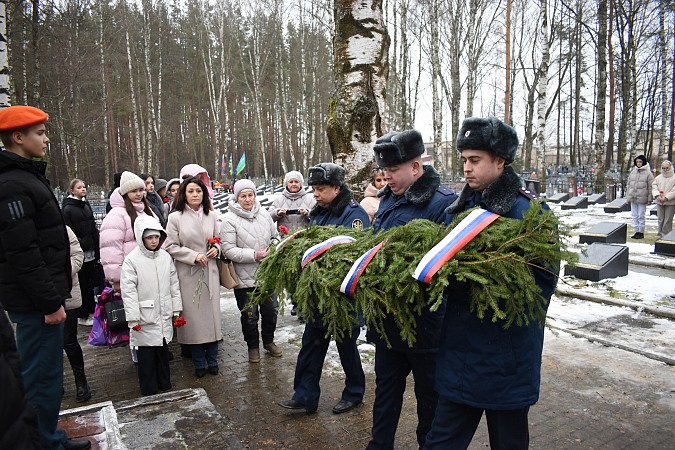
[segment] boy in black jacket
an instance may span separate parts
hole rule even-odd
[[[46,135],[47,114],[37,108],[26,106],[13,106],[0,110],[0,138],[5,148],[0,154],[0,298],[12,321],[16,323],[16,339],[27,400],[38,415],[38,429],[43,449],[90,449],[90,442],[69,440],[64,431],[57,429],[63,382],[63,323],[66,318],[63,301],[70,296],[71,283],[68,236],[58,203],[45,176],[46,162],[32,160],[44,156],[49,140]]]

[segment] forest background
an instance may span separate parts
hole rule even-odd
[[[113,173],[126,169],[172,178],[185,163],[197,163],[207,168],[215,180],[231,181],[233,167],[246,152],[248,175],[269,180],[294,169],[304,172],[315,163],[333,159],[325,127],[336,82],[334,62],[335,6],[349,6],[355,0],[257,0],[253,2],[218,0],[5,0],[7,61],[0,70],[0,77],[9,77],[9,103],[38,105],[50,114],[49,177],[62,188],[74,175],[101,186],[110,186]],[[381,8],[389,42],[383,56],[387,80],[381,131],[419,128],[428,142],[436,164],[446,180],[460,175],[453,142],[463,117],[497,115],[517,128],[522,145],[515,165],[520,170],[541,170],[548,165],[593,165],[599,171],[628,169],[634,156],[644,152],[650,161],[658,162],[672,152],[675,81],[674,47],[675,3],[671,0],[651,1],[623,0],[368,0],[369,7]]]

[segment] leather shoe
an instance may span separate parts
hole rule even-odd
[[[205,376],[206,374],[206,369],[204,368],[198,368],[196,369],[195,370],[195,374],[197,378],[201,378]]]
[[[280,402],[279,401],[278,405],[284,408],[293,410],[297,410],[304,409],[308,413],[313,413],[317,411],[317,407],[309,407],[303,404],[292,399],[284,401]]]
[[[219,366],[215,365],[217,366],[209,366],[207,370],[209,374],[214,375],[218,375],[219,371]]]
[[[335,414],[340,414],[351,410],[355,408],[360,404],[363,402],[359,401],[357,402],[352,402],[345,400],[341,400],[333,407],[332,412]]]
[[[61,444],[65,450],[86,450],[91,448],[91,441],[84,439],[78,440],[72,439],[68,439]]]

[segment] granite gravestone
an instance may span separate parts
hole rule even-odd
[[[630,211],[630,203],[627,202],[626,198],[620,198],[614,200],[608,204],[604,208],[604,213],[612,213],[625,212]]]
[[[599,281],[606,278],[612,278],[628,275],[628,256],[629,254],[627,246],[600,243],[596,242],[589,245],[587,251],[587,255],[580,255],[579,260],[575,267],[565,266],[565,275],[572,275],[578,278],[593,281]]]
[[[591,244],[595,242],[605,243],[624,244],[626,243],[627,235],[627,226],[625,223],[607,222],[600,222],[587,231],[580,234],[579,239],[579,243],[584,244]]]
[[[599,204],[605,204],[606,202],[606,197],[604,193],[600,193],[596,194],[593,194],[588,197],[588,202],[590,205]]]
[[[570,198],[570,194],[568,193],[557,193],[559,194],[555,194],[550,197],[548,197],[547,201],[555,203],[565,202],[566,201]]]
[[[588,197],[582,196],[578,196],[570,199],[561,205],[561,210],[578,209],[588,209]]]
[[[655,253],[667,256],[675,256],[675,230],[673,230],[656,241],[655,244],[654,251]]]

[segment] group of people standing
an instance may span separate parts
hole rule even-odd
[[[70,335],[77,316],[70,319],[66,309],[77,267],[94,266],[99,259],[107,281],[122,297],[130,331],[130,345],[136,354],[141,392],[146,396],[171,388],[168,345],[177,326],[177,337],[193,361],[196,378],[218,373],[218,341],[222,339],[218,258],[232,260],[239,282],[234,289],[250,363],[260,362],[260,344],[273,358],[283,354],[274,339],[279,308],[275,292],[255,309],[247,306],[257,270],[282,224],[291,232],[307,225],[334,225],[358,229],[373,227],[376,233],[421,218],[448,225],[457,214],[475,206],[520,220],[533,199],[510,166],[519,143],[514,129],[495,118],[465,120],[456,140],[467,184],[459,195],[442,185],[437,171],[421,162],[425,144],[417,130],[389,133],[378,139],[373,149],[377,166],[361,205],[346,184],[344,168],[332,163],[317,164],[307,171],[312,194],[305,191],[303,174],[293,171],[285,175],[284,190],[268,211],[259,205],[254,184],[247,179],[235,182],[233,194],[221,224],[211,204],[212,191],[206,170],[196,165],[185,166],[178,178],[165,181],[146,174],[121,173],[110,197],[110,210],[97,233],[86,200],[86,184],[74,179],[62,214],[44,175],[44,163],[32,160],[43,156],[48,142],[45,131],[46,113],[32,107],[11,107],[0,111],[0,136],[7,151],[0,153],[0,286],[3,306],[16,326],[16,346],[22,369],[11,357],[14,340],[1,320],[2,355],[9,363],[0,367],[0,388],[8,400],[0,424],[10,423],[9,433],[3,431],[0,447],[50,448],[87,449],[90,443],[69,439],[57,426],[63,378],[63,347],[77,378],[84,365]],[[500,322],[481,321],[472,313],[468,283],[454,281],[446,292],[446,301],[435,311],[424,311],[417,317],[415,346],[409,347],[401,338],[392,316],[384,317],[384,336],[370,329],[367,338],[375,344],[375,395],[370,449],[392,449],[409,373],[413,373],[418,416],[417,439],[420,448],[467,449],[484,411],[487,417],[491,445],[495,448],[527,448],[529,440],[527,416],[529,407],[538,400],[543,328],[538,322],[504,329]],[[304,331],[295,371],[292,398],[278,403],[284,408],[314,413],[318,408],[322,367],[330,341],[320,311],[312,311]],[[345,374],[345,388],[332,413],[342,414],[362,404],[366,381],[356,342],[360,329],[356,325],[337,347]],[[534,269],[534,278],[546,300],[551,299],[558,269]],[[83,311],[91,308],[93,275],[79,269]],[[78,400],[91,394],[87,387],[78,382]],[[68,221],[74,233],[69,237],[66,227]]]

